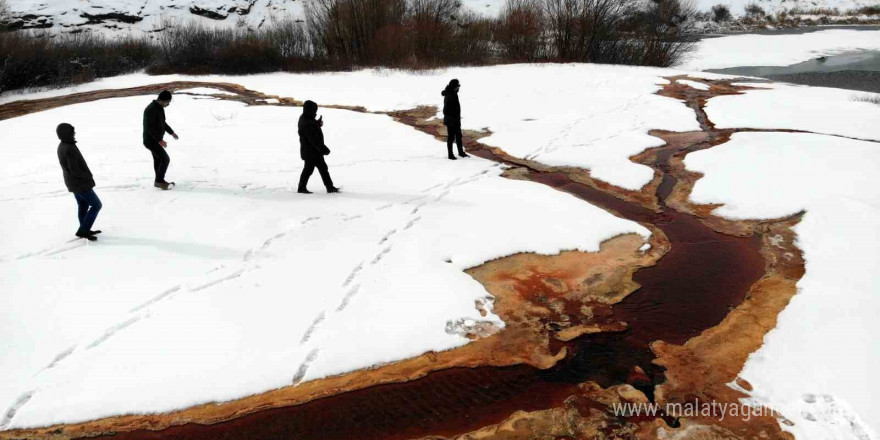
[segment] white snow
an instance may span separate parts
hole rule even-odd
[[[677,83],[693,88],[698,90],[707,91],[710,89],[710,86],[704,83],[688,80],[677,80]]]
[[[300,109],[245,105],[180,95],[166,113],[182,139],[168,142],[172,161],[168,176],[179,185],[169,193],[153,189],[150,154],[140,145],[141,112],[151,97],[119,98],[61,108],[0,122],[0,142],[7,147],[7,159],[0,166],[0,228],[0,299],[9,319],[0,321],[0,334],[10,348],[0,351],[2,428],[38,426],[130,413],[167,411],[205,402],[229,400],[288,385],[465,344],[469,340],[454,331],[456,320],[500,322],[496,315],[481,317],[473,303],[489,294],[462,269],[523,250],[551,254],[566,249],[597,250],[600,241],[622,233],[650,234],[645,228],[542,185],[500,178],[501,167],[478,158],[448,162],[443,143],[383,116],[323,109],[331,174],[344,193],[305,196],[294,193],[300,167],[295,125]],[[625,118],[637,127],[615,124],[631,140],[618,161],[645,147],[635,133],[662,122],[669,128],[693,125],[673,119],[683,114],[652,95],[657,71],[646,69],[595,69],[562,66],[556,69],[528,68],[456,70],[462,80],[467,126],[490,126],[507,139],[512,131],[531,136],[517,148],[555,145],[550,136],[564,139],[559,148],[574,148],[576,130],[611,134],[608,118]],[[265,92],[339,103],[353,104],[409,106],[421,102],[436,104],[447,77],[369,74],[243,77],[234,81]],[[96,227],[105,230],[97,244],[69,240],[76,226],[74,198],[64,190],[55,154],[54,127],[62,121],[76,126],[80,147],[94,173],[104,205]],[[506,90],[491,79],[501,72],[533,79],[536,69],[568,80]],[[112,83],[152,83],[162,79],[134,76],[89,86],[105,87]],[[626,99],[606,111],[616,92]],[[501,109],[519,122],[502,124]],[[490,86],[500,95],[494,105],[490,100]],[[342,80],[351,81],[343,91],[333,90]],[[310,188],[321,188],[316,174]]]
[[[482,140],[486,144],[502,147],[510,154],[537,160],[549,165],[591,168],[592,175],[609,183],[636,190],[651,181],[654,172],[649,167],[631,162],[629,157],[648,148],[662,145],[662,141],[646,134],[651,128],[675,131],[699,130],[699,126],[691,110],[674,100],[654,95],[667,81],[660,77],[686,73],[669,69],[583,64],[542,64],[448,69],[414,75],[403,71],[383,69],[341,73],[307,74],[277,73],[239,77],[213,76],[200,77],[131,75],[107,79],[77,87],[32,94],[28,98],[42,98],[61,94],[179,80],[232,82],[269,94],[300,99],[311,99],[321,104],[361,105],[372,111],[388,111],[414,108],[421,105],[442,106],[441,90],[451,78],[461,79],[462,128],[477,130],[488,129],[495,134]],[[0,103],[21,99],[18,95],[0,96]],[[703,78],[724,77],[716,74],[702,73]]]
[[[212,88],[204,87],[194,87],[196,88],[183,89],[179,91],[182,92],[199,95],[216,95],[237,96],[233,93],[222,90]]]
[[[853,98],[866,93],[838,89],[775,84],[760,84],[762,90],[749,91],[743,95],[731,95],[714,98],[708,101],[706,112],[717,128],[744,128],[801,130],[864,139],[880,140],[880,106],[871,103],[858,101]]]
[[[302,1],[278,0],[188,0],[178,1],[156,0],[54,0],[50,2],[43,0],[8,0],[11,17],[43,17],[53,25],[48,31],[55,32],[92,31],[107,35],[130,33],[137,36],[152,36],[154,31],[163,29],[165,25],[191,21],[210,27],[224,27],[245,26],[256,28],[287,17],[302,20],[305,16]],[[121,14],[136,22],[131,23],[105,18],[104,23],[90,24],[88,16],[98,16],[106,14]],[[215,19],[196,14],[192,10],[200,10],[218,14]]]
[[[873,367],[880,364],[880,344],[876,339],[880,326],[875,276],[880,267],[876,245],[880,240],[880,175],[880,146],[876,143],[809,134],[771,133],[738,133],[726,144],[687,155],[685,162],[688,169],[706,174],[696,184],[691,199],[701,203],[725,203],[714,212],[728,218],[776,218],[807,210],[803,220],[795,228],[806,262],[806,274],[798,284],[798,293],[779,317],[778,327],[765,337],[764,346],[751,356],[740,376],[754,385],[753,400],[778,410],[796,424],[791,430],[799,438],[848,439],[876,438],[877,387]]]
[[[818,8],[829,9],[837,9],[842,13],[852,9],[878,4],[877,0],[696,0],[695,4],[699,10],[707,11],[717,4],[723,4],[728,6],[733,15],[741,16],[744,15],[746,6],[752,3],[756,4],[762,8],[767,13],[771,14],[781,11],[790,11],[793,9],[800,9],[806,11]]]
[[[289,19],[303,22],[306,16],[305,5],[310,0],[54,0],[48,2],[44,0],[8,0],[10,15],[13,21],[21,19],[31,26],[42,23],[50,23],[49,32],[77,32],[88,31],[110,36],[129,34],[154,38],[157,30],[162,31],[167,24],[174,25],[185,22],[194,22],[203,26],[228,28],[242,26],[254,29],[269,25],[278,20]],[[464,9],[488,17],[499,16],[503,0],[463,0]],[[126,17],[127,22],[113,18],[104,18],[102,23],[89,23],[89,16],[100,16],[108,14],[119,14]],[[213,15],[209,17],[193,12],[200,10]]]
[[[488,293],[462,270],[517,251],[595,250],[602,239],[628,231],[648,235],[646,229],[540,185],[499,178],[500,168],[480,159],[446,161],[445,145],[382,116],[323,109],[332,177],[345,188],[343,194],[299,196],[292,192],[300,169],[294,124],[299,110],[178,96],[167,113],[182,140],[171,143],[171,177],[181,185],[170,193],[152,190],[149,155],[140,145],[140,113],[149,97],[113,99],[54,110],[0,122],[0,141],[13,152],[0,167],[0,228],[7,232],[0,243],[0,299],[16,320],[0,321],[0,334],[17,348],[0,352],[0,369],[17,379],[0,383],[0,407],[17,410],[6,427],[36,426],[130,412],[165,411],[204,402],[226,400],[467,343],[454,332],[457,320],[498,322],[498,316],[480,317],[473,304]],[[687,156],[686,165],[707,175],[696,184],[694,200],[726,203],[716,212],[732,218],[771,218],[808,210],[797,231],[807,259],[807,276],[763,348],[750,359],[742,375],[756,386],[752,398],[785,411],[800,438],[849,438],[874,435],[870,365],[877,364],[876,301],[871,302],[872,275],[880,266],[870,247],[878,241],[878,144],[822,135],[749,133],[735,135],[730,143]],[[692,111],[678,101],[653,95],[675,70],[573,64],[506,66],[444,70],[416,75],[388,70],[308,75],[274,74],[240,77],[124,76],[70,88],[0,97],[0,102],[185,79],[236,83],[268,94],[383,111],[441,104],[440,90],[451,77],[462,80],[463,128],[492,130],[484,142],[543,163],[587,167],[595,177],[626,188],[638,188],[651,180],[651,170],[627,158],[661,142],[646,133],[652,129],[683,131],[699,129]],[[880,140],[877,105],[852,101],[852,92],[774,84],[769,89],[710,100],[706,111],[719,127],[785,128]],[[104,208],[97,225],[107,231],[96,245],[66,241],[73,231],[74,201],[63,189],[55,157],[54,125],[63,120],[76,125],[84,154],[95,173]],[[321,187],[315,174],[311,189]]]
[[[872,50],[880,50],[880,30],[846,30],[836,29],[788,35],[769,35],[747,34],[703,39],[697,44],[696,49],[679,67],[686,70],[695,70],[718,69],[743,66],[787,66],[819,57],[849,52]]]

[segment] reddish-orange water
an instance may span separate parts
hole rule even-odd
[[[432,373],[421,379],[399,384],[383,385],[341,394],[290,407],[266,410],[214,425],[187,424],[158,431],[138,431],[112,436],[119,439],[350,439],[401,439],[432,435],[450,435],[459,434],[502,421],[517,410],[531,411],[559,405],[581,382],[594,381],[603,386],[630,383],[653,397],[653,386],[664,380],[662,369],[652,364],[651,341],[660,340],[679,344],[720,322],[732,308],[739,304],[752,284],[762,276],[764,265],[757,237],[735,237],[715,232],[691,216],[668,209],[663,202],[661,212],[657,213],[570,179],[563,173],[543,173],[532,171],[528,179],[572,194],[630,220],[659,227],[669,239],[672,249],[654,266],[636,271],[634,278],[642,287],[613,307],[614,318],[629,324],[628,331],[587,335],[567,343],[571,354],[555,367],[545,371],[526,366],[499,368],[458,368]],[[662,202],[676,181],[667,173],[658,193]],[[502,160],[487,150],[476,150],[475,154],[491,160]],[[632,377],[635,365],[647,372],[648,380]],[[662,154],[659,160],[666,161],[669,154]]]

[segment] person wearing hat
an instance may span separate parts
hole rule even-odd
[[[164,140],[164,134],[168,132],[176,141],[179,137],[166,122],[164,108],[170,105],[172,98],[172,93],[166,90],[160,93],[157,99],[151,102],[144,111],[143,118],[143,144],[151,153],[153,158],[155,175],[154,186],[163,190],[169,190],[175,183],[165,181],[165,175],[171,160],[165,149],[168,145]]]
[[[78,206],[78,213],[79,227],[75,235],[90,241],[97,241],[96,237],[101,231],[91,229],[95,222],[98,214],[102,208],[102,203],[93,189],[95,184],[92,174],[76,143],[74,127],[66,122],[57,126],[56,133],[60,141],[57,150],[58,159],[63,172],[64,183],[69,192],[73,193]]]
[[[323,117],[316,119],[318,106],[314,101],[306,100],[303,106],[303,112],[298,121],[298,131],[300,143],[300,152],[301,158],[305,163],[298,183],[298,193],[311,194],[307,187],[307,183],[313,172],[317,168],[327,192],[332,193],[339,192],[339,188],[335,187],[329,174],[328,167],[323,157],[330,154],[330,150],[324,143],[324,138],[322,130],[323,122]]]
[[[457,143],[458,151],[458,155],[463,158],[468,157],[463,148],[463,144],[461,126],[461,107],[459,102],[458,93],[460,89],[460,84],[458,79],[452,79],[446,87],[441,93],[444,98],[443,114],[444,116],[443,122],[447,129],[447,146],[448,158],[451,160],[457,160],[453,154],[452,147],[453,142]]]

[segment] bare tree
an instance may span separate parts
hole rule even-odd
[[[461,6],[460,0],[409,0],[407,4],[409,12],[408,16],[414,42],[414,55],[424,62],[435,64],[443,59],[447,59],[454,54],[444,53],[451,49],[449,45],[453,36],[455,23]]]
[[[6,32],[8,24],[10,20],[10,9],[7,0],[0,0],[0,32]]]
[[[0,35],[0,93],[4,92],[4,78],[9,61],[11,57],[11,53],[7,53],[6,47],[8,44],[6,35]],[[0,0],[0,33],[5,33],[8,19],[9,9],[7,0]]]
[[[696,8],[691,0],[654,0],[647,8],[637,11],[630,22],[631,28],[627,30],[633,37],[628,40],[632,45],[631,55],[632,59],[628,60],[627,64],[649,65],[667,67],[676,63],[685,55],[693,49],[698,31],[695,24]]]
[[[500,47],[503,59],[513,61],[534,61],[545,57],[545,32],[546,22],[541,0],[507,0],[503,7],[494,32],[495,40]]]
[[[630,16],[634,4],[633,0],[544,0],[545,12],[547,16],[551,45],[556,58],[566,61],[607,62],[616,62],[616,57],[610,55],[618,53],[617,47],[624,42],[618,32],[625,19]]]
[[[583,45],[583,34],[580,24],[580,20],[584,13],[584,0],[545,0],[544,5],[549,35],[552,45],[553,55],[560,60],[572,60],[576,59],[577,48]]]
[[[383,60],[370,60],[371,46],[377,35],[384,29],[402,26],[406,11],[405,0],[314,0],[306,5],[307,21],[312,40],[321,54],[334,60],[358,62],[381,61]]]

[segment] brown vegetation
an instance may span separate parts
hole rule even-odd
[[[480,65],[519,62],[587,62],[661,66],[670,66],[692,47],[694,9],[679,0],[655,0],[646,5],[636,0],[508,0],[499,19],[482,18],[463,9],[459,0],[318,0],[308,3],[306,23],[282,19],[255,30],[242,27],[221,28],[207,27],[194,22],[182,23],[164,21],[155,39],[129,37],[105,38],[89,32],[56,35],[40,31],[0,32],[0,91],[36,87],[64,86],[143,69],[154,74],[243,74],[282,71],[332,71],[374,66],[417,69],[464,65]]]

